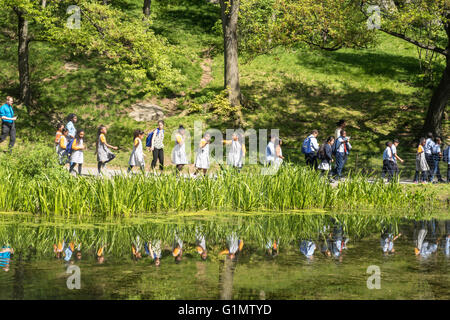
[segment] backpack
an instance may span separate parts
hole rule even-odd
[[[159,134],[159,128],[156,129],[149,133],[146,139],[146,147],[147,147],[151,148],[152,146],[152,141],[154,132],[157,131],[157,134]],[[163,131],[164,133],[164,128]]]
[[[69,140],[69,141],[66,146],[66,152],[69,156],[72,152],[72,147],[73,143],[75,140],[76,139],[73,139]]]
[[[312,152],[311,145],[311,138],[309,137],[307,137],[304,141],[302,145],[302,147],[301,152],[305,154],[308,154]]]

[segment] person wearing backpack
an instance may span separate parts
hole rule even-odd
[[[318,131],[319,130],[313,130],[311,134],[304,140],[302,147],[302,151],[305,155],[306,164],[310,166],[313,169],[317,169],[317,153],[319,150],[319,146],[317,141]]]
[[[333,146],[335,140],[334,136],[329,136],[325,142],[320,147],[318,153],[318,158],[320,162],[318,168],[321,172],[322,177],[324,175],[328,176],[331,167],[331,163],[334,161],[332,157],[332,144]]]
[[[59,164],[64,166],[68,161],[68,155],[66,151],[67,147],[68,140],[67,135],[68,137],[68,130],[67,128],[63,128],[61,132],[62,132],[62,134],[59,140],[58,146],[57,147],[57,151],[59,162]],[[66,161],[64,161],[62,160],[66,157],[67,158]]]
[[[180,125],[178,129],[178,131],[175,136],[175,145],[172,151],[171,158],[176,167],[176,173],[177,175],[181,173],[183,169],[184,166],[188,164],[188,158],[186,152],[186,144],[185,146],[186,139],[186,135],[185,137],[186,132],[184,126]]]
[[[158,120],[158,127],[148,135],[147,140],[146,146],[152,151],[153,155],[153,159],[151,165],[152,170],[154,170],[156,166],[157,161],[159,161],[159,166],[161,171],[163,171],[164,165],[164,122],[163,120]]]
[[[335,174],[339,180],[341,177],[341,175],[348,157],[350,151],[352,147],[351,148],[350,141],[349,143],[350,138],[346,136],[346,132],[345,130],[341,130],[340,136],[336,141],[333,146],[333,152],[335,156],[336,161]]]
[[[71,173],[74,169],[77,164],[78,164],[78,174],[81,175],[82,171],[82,167],[84,160],[84,155],[83,151],[86,150],[86,146],[84,143],[84,134],[85,136],[84,130],[79,130],[76,135],[76,137],[73,141],[72,146],[72,151],[70,159],[71,164],[69,169],[69,173]]]

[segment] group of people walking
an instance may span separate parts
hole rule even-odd
[[[77,120],[76,114],[70,114],[67,118],[67,125],[58,124],[55,139],[55,147],[61,166],[70,163],[69,172],[72,173],[78,164],[78,174],[81,174],[84,159],[83,152],[87,149],[84,139],[85,134],[84,130],[77,130],[75,127]],[[147,134],[142,130],[138,129],[134,131],[133,138],[133,148],[129,160],[128,172],[132,171],[135,166],[143,172],[145,171],[145,147],[153,153],[153,159],[150,166],[154,170],[158,162],[161,172],[164,168],[164,121],[159,119],[157,128],[151,131]],[[96,150],[98,166],[98,173],[101,174],[107,163],[113,160],[116,156],[111,150],[116,150],[119,148],[108,144],[106,137],[107,133],[107,128],[102,124],[98,129],[97,135]],[[171,158],[177,169],[177,174],[183,171],[184,166],[189,163],[185,145],[186,141],[186,131],[184,127],[180,125],[175,136],[175,146],[172,151]],[[223,140],[224,145],[230,145],[230,151],[228,155],[228,163],[239,170],[242,168],[244,162],[246,150],[242,135],[238,133],[234,133],[231,140]],[[210,151],[211,135],[206,132],[199,143],[195,160],[195,168],[194,177],[199,173],[206,174],[210,166]]]
[[[421,138],[417,149],[416,160],[416,170],[414,180],[415,183],[422,182],[422,183],[433,182],[436,176],[438,182],[445,182],[442,178],[439,166],[440,162],[442,161],[448,165],[447,176],[447,182],[450,182],[450,147],[448,147],[443,150],[442,145],[442,139],[439,137],[434,137],[432,133],[428,133],[427,138]]]
[[[324,143],[320,147],[317,138],[319,134],[318,130],[313,130],[311,133],[303,142],[301,151],[305,156],[306,164],[310,166],[313,169],[317,169],[321,171],[323,175],[329,176],[331,180],[336,179],[340,179],[352,147],[350,143],[350,138],[347,134],[345,127],[346,127],[346,121],[342,119],[338,121],[334,136],[328,136]],[[332,162],[336,162],[334,168],[332,166]]]

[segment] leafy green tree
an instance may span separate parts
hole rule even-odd
[[[32,0],[0,0],[0,11],[3,16],[10,17],[11,13],[15,12],[15,17],[1,22],[1,34],[10,41],[18,41],[18,64],[20,83],[20,100],[27,106],[31,106],[30,77],[30,71],[28,66],[29,48],[29,42],[36,40],[45,41],[64,48],[72,54],[83,55],[87,57],[100,57],[109,72],[114,72],[120,75],[120,79],[132,88],[136,88],[145,94],[154,94],[164,88],[177,86],[183,77],[177,69],[173,68],[169,57],[174,49],[165,39],[155,34],[150,27],[151,21],[145,21],[129,16],[118,8],[106,5],[99,1],[89,0],[71,0],[47,1],[44,7],[42,1]]]
[[[424,133],[431,132],[437,135],[442,135],[442,121],[444,117],[444,113],[450,97],[450,0],[400,0],[390,1],[386,4],[384,1],[376,0],[360,0],[362,12],[367,13],[369,6],[377,6],[380,8],[381,22],[379,30],[415,45],[420,48],[432,51],[444,57],[446,65],[439,83],[432,94],[423,128]]]

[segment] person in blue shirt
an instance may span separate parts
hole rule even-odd
[[[315,243],[311,240],[301,240],[300,245],[300,251],[306,258],[310,260],[313,259],[314,252],[316,248],[316,247]]]
[[[0,143],[2,143],[9,135],[10,139],[9,146],[9,150],[11,150],[15,143],[16,137],[16,133],[15,122],[17,118],[14,114],[13,108],[12,107],[14,102],[12,97],[8,96],[5,103],[0,108],[0,116],[2,120],[2,132],[0,138]]]
[[[11,248],[6,246],[3,246],[0,250],[0,266],[6,273],[7,271],[8,273],[10,264],[11,256],[14,252],[15,251]]]
[[[440,162],[442,157],[441,146],[441,140],[438,136],[435,140],[435,143],[431,150],[432,151],[433,163],[433,168],[431,178],[431,182],[435,181],[434,180],[435,175],[436,176],[438,180],[438,182],[445,182],[442,178],[439,166],[439,162]]]
[[[69,141],[75,138],[76,136],[77,131],[74,124],[77,122],[77,116],[74,114],[72,113],[68,115],[67,120],[68,121],[65,127],[68,129],[68,135]]]

